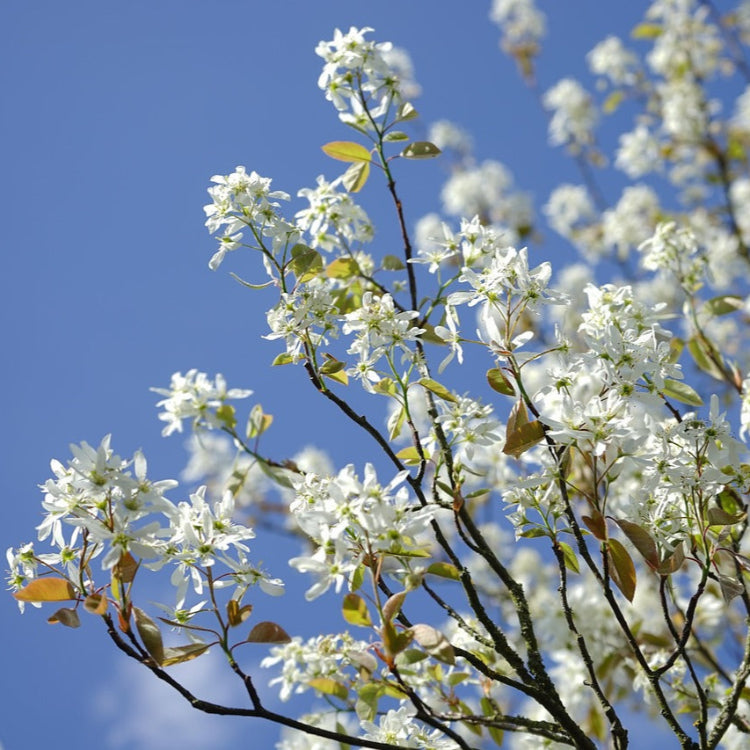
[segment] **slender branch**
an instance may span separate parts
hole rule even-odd
[[[261,719],[301,731],[307,734],[324,738],[345,744],[377,750],[408,750],[403,746],[355,737],[339,732],[329,730],[296,720],[269,710],[263,707],[258,694],[249,675],[244,674],[232,659],[230,663],[232,668],[242,679],[251,701],[252,709],[225,706],[200,699],[155,663],[142,649],[129,645],[118,633],[109,614],[105,614],[103,618],[106,624],[108,634],[118,648],[130,657],[147,667],[156,677],[169,685],[181,695],[195,709],[210,714],[238,716]]]

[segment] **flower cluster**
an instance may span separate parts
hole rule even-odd
[[[231,416],[227,410],[226,400],[246,398],[252,394],[252,390],[240,389],[227,389],[226,381],[221,374],[217,374],[214,380],[210,379],[207,374],[191,369],[183,376],[180,372],[172,374],[170,388],[152,388],[151,390],[166,397],[157,403],[157,407],[163,407],[163,411],[158,415],[160,420],[168,422],[162,433],[165,437],[176,431],[182,433],[182,420],[191,418],[193,429],[205,428],[213,429],[228,425]]]
[[[278,199],[289,200],[289,194],[270,190],[271,179],[259,176],[255,171],[247,174],[244,166],[238,166],[231,175],[215,175],[210,180],[216,184],[207,190],[213,202],[205,206],[204,210],[207,216],[206,225],[212,234],[221,231],[219,250],[214,254],[209,263],[211,270],[217,270],[227,253],[242,246],[243,231],[249,227],[256,243],[246,246],[257,247],[270,240],[273,252],[293,242],[300,232],[280,215]]]
[[[378,43],[367,40],[365,36],[374,29],[367,27],[359,29],[351,27],[347,34],[335,29],[333,41],[320,42],[315,52],[326,61],[318,81],[319,86],[338,111],[340,119],[344,122],[366,130],[374,130],[378,120],[405,103],[405,97],[414,92],[414,84],[402,77],[404,72],[409,73],[411,66],[404,54],[394,57],[391,43]]]
[[[408,473],[400,472],[385,486],[379,485],[373,465],[366,464],[363,481],[359,479],[351,465],[342,470],[334,477],[320,477],[311,473],[295,481],[296,496],[289,508],[301,530],[317,544],[316,550],[310,555],[293,558],[289,563],[300,571],[313,573],[317,580],[305,596],[314,600],[333,585],[338,592],[364,561],[371,560],[373,555],[387,555],[386,569],[400,569],[403,565],[397,560],[423,547],[422,536],[435,509],[417,506],[403,483]]]

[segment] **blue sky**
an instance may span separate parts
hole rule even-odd
[[[125,456],[142,447],[154,478],[178,477],[184,458],[180,437],[163,440],[149,386],[167,385],[172,371],[194,368],[224,373],[231,384],[250,388],[277,420],[266,444],[270,454],[289,455],[310,442],[328,446],[339,464],[362,461],[369,445],[357,435],[341,432],[323,403],[307,403],[313,393],[293,368],[269,368],[277,347],[261,340],[269,298],[243,290],[227,273],[248,269],[232,262],[214,274],[206,268],[215,246],[202,224],[209,177],[242,164],[274,179],[274,186],[293,194],[323,173],[335,177],[341,168],[322,154],[320,144],[349,136],[316,86],[320,64],[313,48],[336,27],[372,25],[379,40],[390,40],[410,51],[424,93],[417,103],[424,124],[447,117],[473,132],[477,157],[499,159],[511,169],[520,188],[533,191],[540,204],[555,183],[577,179],[572,163],[546,146],[546,127],[537,104],[497,46],[498,31],[487,19],[489,3],[362,1],[132,0],[128,3],[39,1],[4,3],[0,9],[1,145],[4,272],[0,275],[5,420],[1,447],[5,517],[0,533],[1,550],[32,539],[40,514],[38,485],[49,476],[49,458],[68,459],[70,442],[97,442],[111,431],[115,450]],[[197,715],[114,649],[93,618],[76,631],[46,624],[46,613],[31,609],[21,617],[11,597],[0,597],[0,670],[6,686],[0,723],[0,742],[5,750],[52,746],[61,750],[87,745],[124,750],[154,750],[179,745],[184,749],[235,747],[237,739],[253,736],[253,747],[271,746],[276,729]],[[608,33],[629,29],[646,4],[578,0],[575,4],[549,2],[551,35],[540,77],[543,88],[564,73],[583,74],[583,54]],[[411,220],[437,207],[440,164],[403,164],[398,179]],[[211,688],[216,699],[239,703],[242,697],[224,685],[219,662],[208,657],[183,668],[186,679]],[[382,192],[368,184],[361,199],[376,221],[383,215]],[[291,595],[278,612],[293,628],[299,612]],[[554,241],[536,255],[569,256]],[[278,574],[290,580],[285,559],[278,559]]]

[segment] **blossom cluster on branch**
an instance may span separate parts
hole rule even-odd
[[[662,724],[685,750],[744,747],[750,736],[750,540],[746,529],[750,471],[746,438],[750,425],[749,269],[750,261],[750,69],[743,54],[750,37],[750,1],[724,12],[701,0],[655,0],[631,35],[632,47],[611,35],[587,54],[595,91],[565,77],[539,95],[552,143],[568,152],[582,180],[555,188],[541,211],[550,228],[579,251],[582,261],[560,269],[538,258],[542,223],[505,164],[476,160],[467,131],[445,120],[429,126],[429,141],[408,135],[419,89],[407,54],[355,27],[316,47],[324,65],[318,84],[355,140],[327,142],[322,151],[348,166],[341,175],[298,190],[301,209],[269,179],[245,168],[211,178],[205,224],[220,245],[208,264],[214,270],[245,257],[267,277],[246,287],[275,292],[264,335],[277,349],[272,365],[294,367],[331,409],[370,438],[380,458],[339,468],[315,449],[277,461],[262,452],[262,438],[274,420],[255,403],[242,429],[234,402],[253,394],[195,370],[175,374],[158,404],[165,436],[191,427],[189,479],[200,483],[183,501],[171,501],[178,482],[149,480],[144,455],[122,460],[105,437],[98,447],[72,446],[73,460],[53,463],[37,540],[51,542],[51,553],[28,544],[7,551],[11,586],[20,604],[68,601],[49,621],[78,627],[80,609],[102,618],[115,644],[205,711],[271,720],[285,726],[279,750],[357,746],[377,748],[629,747],[628,718],[637,707]],[[301,550],[288,564],[313,579],[305,598],[335,597],[349,629],[304,639],[276,621],[252,622],[255,597],[283,593],[283,582],[252,560],[255,533],[298,535]],[[531,0],[495,0],[491,14],[526,83],[535,90],[547,21]],[[248,708],[218,706],[191,694],[165,668],[205,653],[218,648],[248,693]],[[413,231],[394,177],[402,161],[440,158],[449,166],[440,211],[420,218]],[[249,642],[271,644],[261,667],[276,671],[281,700],[305,693],[324,698],[299,719],[268,710],[238,648]],[[144,610],[138,585],[145,572],[169,568],[175,597],[158,619],[189,638],[183,646],[165,646],[158,622]],[[401,250],[384,253],[358,194],[378,181],[392,208]],[[599,123],[614,116],[633,123],[619,138],[610,164],[632,182],[609,204],[600,183],[610,163],[596,133]],[[739,84],[728,115],[726,90]]]

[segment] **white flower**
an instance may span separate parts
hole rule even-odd
[[[598,44],[587,54],[587,62],[593,74],[607,77],[614,85],[631,85],[635,82],[638,59],[636,55],[625,47],[621,39],[615,36],[609,36]]]
[[[590,96],[578,82],[571,78],[564,78],[547,91],[543,97],[544,107],[552,112],[549,128],[549,137],[551,145],[569,145],[578,146],[590,144],[593,140],[593,130],[598,120],[598,116],[593,102]]]
[[[167,436],[176,431],[182,432],[182,419],[193,419],[193,429],[204,427],[210,429],[221,427],[224,423],[217,411],[230,399],[245,398],[252,394],[252,390],[238,389],[227,389],[226,381],[221,374],[217,374],[214,380],[210,379],[207,374],[191,368],[184,376],[179,372],[172,374],[170,388],[151,388],[152,391],[166,397],[156,404],[164,409],[159,415],[160,420],[167,422],[167,426],[162,430],[162,435]]]

